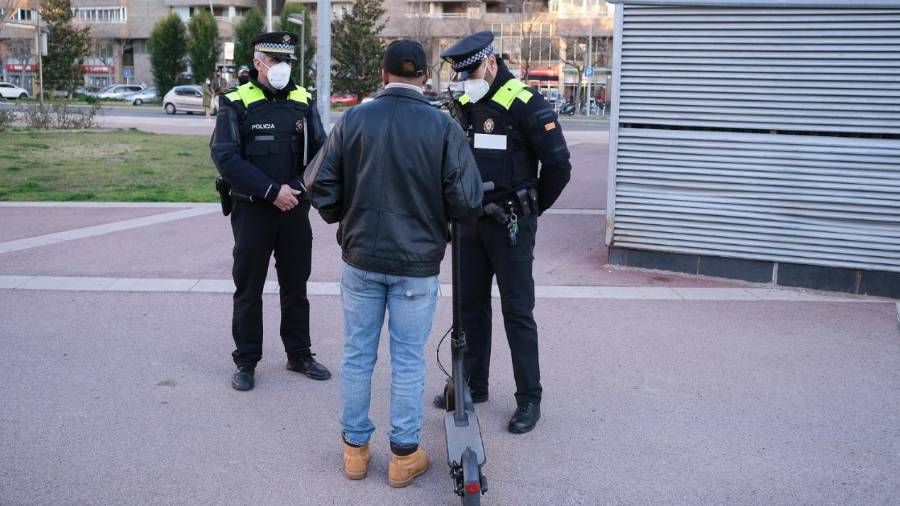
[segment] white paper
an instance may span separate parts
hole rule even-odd
[[[484,149],[507,150],[507,135],[475,134],[474,141],[474,149]]]

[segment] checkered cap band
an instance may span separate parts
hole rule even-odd
[[[255,50],[261,52],[288,53],[293,54],[295,50],[295,46],[291,44],[267,43],[260,43],[255,46]]]
[[[460,71],[473,64],[493,54],[493,50],[492,46],[488,46],[465,59],[458,62],[454,62],[451,67],[455,71]]]

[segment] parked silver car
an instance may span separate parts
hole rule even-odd
[[[195,112],[204,113],[202,102],[203,102],[202,88],[198,85],[179,85],[171,89],[163,98],[163,106],[167,114],[174,114],[177,112],[184,112],[190,114]]]
[[[124,97],[125,101],[129,102],[133,105],[141,105],[145,103],[151,103],[158,102],[159,98],[157,88],[154,86],[143,89],[139,92],[128,95]]]
[[[97,98],[103,100],[125,100],[126,96],[142,91],[145,88],[141,85],[133,85],[117,84],[115,85],[110,85],[93,95]]]

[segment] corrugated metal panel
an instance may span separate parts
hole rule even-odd
[[[900,134],[900,10],[852,9],[777,9],[625,6],[621,69],[620,122],[627,123],[749,129]]]
[[[857,268],[900,271],[900,9],[836,9],[639,6],[626,4],[617,15],[618,76],[614,74],[608,243],[624,247]]]

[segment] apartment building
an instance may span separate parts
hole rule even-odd
[[[572,98],[587,96],[588,83],[592,94],[605,98],[611,47],[613,8],[603,0],[384,0],[386,24],[382,34],[386,39],[411,38],[423,43],[433,64],[434,85],[443,89],[449,78],[449,67],[441,64],[439,54],[462,36],[480,30],[492,30],[496,37],[495,48],[504,54],[514,74],[553,97],[559,94]],[[332,0],[332,15],[338,18],[350,9],[352,1]],[[288,0],[305,6],[316,17],[316,0]],[[590,39],[590,58],[587,54]]]
[[[155,23],[173,10],[186,22],[196,9],[212,10],[218,22],[220,36],[224,42],[233,40],[233,26],[250,8],[265,6],[265,0],[73,0],[74,23],[92,28],[92,52],[84,66],[85,86],[100,87],[113,83],[142,83],[150,85],[153,81],[147,43]],[[4,25],[0,31],[0,79],[7,80],[31,90],[37,71],[36,46],[33,26],[38,22],[37,1],[20,1],[11,14],[10,23]]]
[[[604,97],[611,52],[612,8],[602,0],[384,0],[386,25],[382,35],[387,39],[412,38],[424,44],[434,65],[434,86],[444,88],[449,77],[449,67],[441,64],[439,53],[459,38],[474,31],[490,30],[495,33],[497,50],[505,55],[513,72],[552,98],[562,94],[570,98],[587,97],[589,84],[592,96]],[[186,22],[197,9],[212,10],[219,24],[219,32],[223,42],[233,41],[233,27],[251,7],[266,8],[264,0],[73,0],[75,23],[90,26],[93,39],[91,55],[84,65],[86,86],[98,87],[121,82],[153,84],[147,44],[153,25],[170,11],[174,11]],[[23,0],[10,13],[12,22],[0,28],[0,77],[29,89],[37,71],[34,30],[27,27],[38,23],[37,0]],[[341,17],[350,9],[351,1],[332,0],[332,17]],[[304,5],[316,17],[316,0],[290,0]],[[274,9],[279,12],[284,1],[275,0]]]

